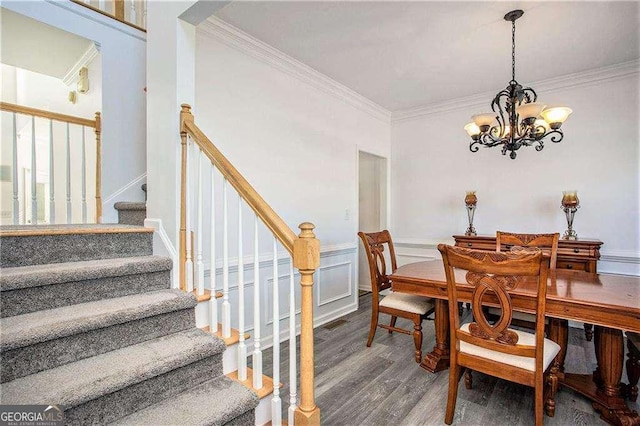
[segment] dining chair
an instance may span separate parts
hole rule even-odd
[[[640,333],[637,333],[626,331],[628,354],[628,358],[626,362],[627,377],[629,382],[627,396],[632,401],[637,401],[638,395],[638,383],[640,379]]]
[[[415,360],[420,364],[422,356],[421,348],[423,339],[422,328],[422,321],[434,311],[434,303],[432,299],[420,296],[398,293],[391,291],[385,295],[381,295],[381,291],[392,288],[389,277],[397,268],[397,261],[391,236],[388,230],[371,233],[358,232],[359,237],[362,241],[368,262],[371,281],[372,297],[372,313],[369,336],[366,346],[370,348],[378,326],[387,330],[390,334],[394,331],[409,335],[413,334],[415,349]],[[398,317],[405,318],[413,321],[414,326],[412,331],[397,327],[396,322]],[[380,312],[391,316],[389,325],[378,323]],[[391,265],[391,271],[387,273],[387,261],[385,257],[385,246],[387,247],[388,255]]]
[[[450,330],[450,355],[449,384],[445,423],[451,425],[454,415],[459,381],[465,369],[471,369],[503,379],[533,387],[535,398],[535,425],[543,425],[543,412],[545,403],[553,407],[559,379],[549,367],[561,348],[558,344],[544,337],[546,298],[549,256],[540,251],[521,253],[507,253],[480,251],[440,244],[438,248],[442,255],[447,283]],[[527,281],[536,291],[536,323],[535,334],[510,328],[513,312],[510,291],[516,289]],[[457,307],[459,286],[472,287],[472,300],[473,322],[461,325]],[[502,310],[502,315],[496,323],[490,322],[482,308],[487,302],[498,304]],[[460,271],[457,280],[454,268]]]

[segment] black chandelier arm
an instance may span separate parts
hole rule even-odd
[[[491,134],[491,130],[487,132],[482,134],[481,133],[479,140],[481,145],[488,147],[492,147],[505,143],[505,140],[502,139],[498,137],[496,137]]]
[[[529,87],[528,87],[521,88],[525,98],[527,99],[527,103],[529,103],[536,102],[537,98],[537,94],[534,89],[533,89]]]
[[[469,146],[470,151],[472,152],[476,152],[479,150],[479,146],[482,144],[479,139],[475,140],[472,140],[472,141]]]
[[[561,129],[554,129],[556,130],[552,130],[545,134],[545,137],[551,135],[550,138],[551,142],[557,143],[561,142],[564,136],[564,135]]]

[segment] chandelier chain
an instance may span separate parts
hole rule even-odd
[[[513,20],[512,23],[512,81],[516,82],[515,81],[515,20]]]

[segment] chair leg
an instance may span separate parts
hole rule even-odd
[[[464,375],[465,379],[465,388],[468,389],[472,389],[472,371],[470,368],[466,368],[465,371]]]
[[[414,330],[413,334],[415,347],[415,359],[417,363],[421,363],[422,358],[421,351],[421,347],[423,338],[422,327],[421,323],[423,319],[419,318],[415,320]]]
[[[544,420],[544,389],[543,382],[540,382],[538,386],[536,386],[534,391],[535,393],[535,426],[543,426]]]
[[[366,346],[370,347],[374,338],[376,331],[378,323],[378,312],[375,308],[372,312],[371,324],[368,339]]]
[[[396,316],[392,316],[391,319],[390,323],[390,327],[395,327],[397,318]],[[388,332],[390,335],[392,332],[392,330],[389,329]]]
[[[458,385],[460,378],[460,367],[454,359],[451,359],[450,362],[451,362],[449,370],[449,386],[448,391],[447,406],[445,416],[445,422],[448,426],[452,424],[455,411],[456,401],[457,399]]]
[[[552,369],[545,377],[545,411],[548,417],[554,417],[556,404],[555,401],[555,396],[557,392],[558,388],[558,377],[553,366]]]
[[[638,395],[638,383],[640,379],[640,348],[636,348],[631,341],[627,338],[627,345],[629,350],[628,354],[628,358],[626,362],[627,375],[629,383],[628,386],[628,399],[634,402],[637,401]]]

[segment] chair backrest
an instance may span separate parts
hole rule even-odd
[[[389,277],[397,268],[396,256],[391,236],[388,230],[384,230],[379,232],[369,233],[359,232],[358,234],[362,241],[367,258],[369,266],[374,302],[378,302],[378,293],[381,291],[391,287],[391,283]],[[391,264],[391,269],[389,272],[387,262],[385,259],[385,246],[387,247]]]
[[[442,255],[447,281],[449,308],[449,315],[452,333],[451,350],[459,350],[459,341],[464,341],[474,345],[508,354],[536,358],[536,369],[542,369],[542,358],[545,321],[544,317],[549,263],[549,256],[541,251],[519,253],[480,251],[440,244],[438,248]],[[510,291],[515,290],[527,280],[532,283],[527,288],[537,288],[536,301],[536,346],[518,345],[518,335],[508,328],[511,323],[513,311]],[[469,327],[469,332],[461,331],[458,310],[458,285],[472,286],[472,307],[474,320]],[[482,308],[488,302],[498,305],[502,311],[502,317],[493,324],[489,322]],[[466,270],[466,283],[456,283],[454,268]]]
[[[501,247],[504,245],[510,248],[515,246],[539,248],[550,255],[550,269],[556,269],[558,244],[559,238],[559,233],[539,234],[526,234],[497,231],[496,234],[496,251],[501,251]]]

